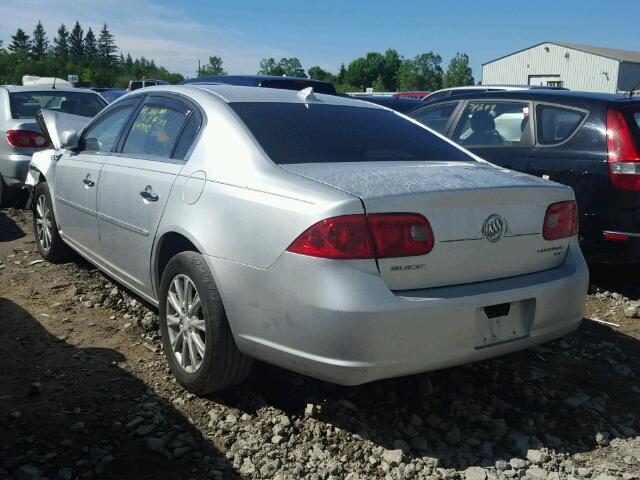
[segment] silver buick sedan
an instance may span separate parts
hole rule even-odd
[[[41,256],[50,261],[63,261],[71,248],[132,291],[158,307],[164,348],[171,369],[185,389],[200,394],[231,387],[246,378],[254,358],[327,381],[349,385],[452,366],[520,350],[574,331],[580,324],[589,275],[577,241],[578,219],[573,191],[562,185],[492,166],[410,119],[388,109],[354,99],[316,94],[310,89],[295,91],[220,85],[154,86],[119,98],[86,125],[62,113],[43,111],[38,120],[55,148],[33,156],[28,182],[32,187],[33,223]]]

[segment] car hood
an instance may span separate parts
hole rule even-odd
[[[58,112],[44,109],[36,114],[36,121],[44,135],[48,138],[55,149],[61,148],[60,136],[64,131],[73,130],[79,133],[88,123],[92,118],[71,114]]]

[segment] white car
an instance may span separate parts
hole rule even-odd
[[[61,261],[69,246],[127,287],[159,308],[162,337],[171,370],[186,388],[199,394],[233,386],[245,377],[254,358],[322,379],[347,385],[452,366],[517,351],[574,331],[580,324],[589,275],[577,241],[577,215],[573,191],[565,186],[492,166],[403,115],[369,103],[343,97],[275,89],[217,85],[147,87],[116,100],[79,132],[74,131],[77,119],[45,112],[41,118],[56,149],[34,155],[28,182],[34,187],[33,208],[37,245],[44,258]]]

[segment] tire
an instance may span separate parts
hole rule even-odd
[[[168,262],[162,277],[159,302],[159,317],[162,341],[169,365],[177,381],[188,391],[201,395],[230,388],[242,382],[250,372],[253,361],[239,351],[235,343],[218,290],[207,264],[199,253],[188,251],[176,255]],[[200,298],[200,302],[192,302],[196,295]],[[186,314],[180,311],[183,307]],[[186,297],[187,302],[181,301]]]
[[[35,188],[32,206],[33,219],[32,223],[37,247],[40,254],[44,259],[52,263],[59,263],[69,258],[71,251],[61,238],[59,234],[57,224],[52,207],[51,196],[47,182],[42,182]]]

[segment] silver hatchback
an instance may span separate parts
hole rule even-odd
[[[577,241],[577,214],[573,191],[565,186],[492,166],[417,123],[393,111],[359,100],[300,91],[218,85],[148,87],[118,99],[77,133],[63,114],[44,112],[42,118],[55,150],[34,154],[28,182],[34,188],[33,216],[38,248],[45,259],[60,262],[71,248],[158,308],[164,349],[173,374],[187,389],[200,394],[233,386],[246,376],[255,358],[318,378],[347,385],[452,366],[523,349],[573,331],[580,325],[589,275]]]

